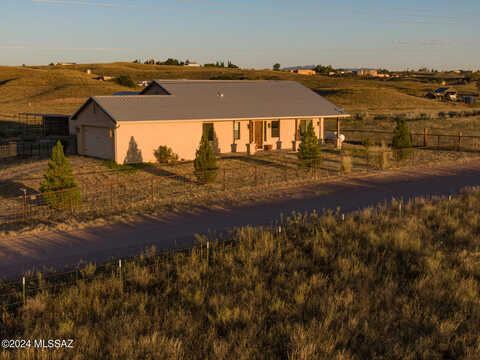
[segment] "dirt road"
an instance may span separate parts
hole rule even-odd
[[[239,226],[268,224],[279,218],[280,214],[288,215],[295,211],[306,211],[341,208],[344,213],[401,197],[405,199],[427,195],[446,195],[456,193],[465,186],[480,186],[480,160],[462,164],[415,170],[403,170],[381,175],[360,177],[343,181],[315,185],[316,195],[311,195],[313,186],[296,189],[296,197],[258,205],[244,206],[218,211],[206,211],[195,215],[189,214],[175,216],[169,219],[146,219],[130,225],[120,224],[109,227],[101,227],[68,232],[50,232],[0,239],[0,277],[15,277],[28,270],[40,270],[46,267],[60,267],[76,265],[81,261],[96,262],[105,261],[113,257],[132,256],[142,251],[148,246],[154,245],[159,249],[188,246],[195,242],[194,234],[200,234],[212,231],[220,231]],[[322,195],[318,195],[319,187],[326,192]]]

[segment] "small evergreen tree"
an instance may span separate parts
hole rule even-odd
[[[216,157],[213,149],[208,139],[207,134],[203,134],[201,139],[199,148],[196,152],[196,157],[194,161],[195,174],[197,178],[200,183],[205,183],[214,182],[217,176],[217,172]]]
[[[312,162],[311,160],[317,159],[318,161],[321,157],[321,148],[315,133],[314,128],[312,122],[309,122],[306,131],[302,134],[302,138],[297,155],[302,162],[306,164],[311,164]]]
[[[394,149],[403,149],[412,147],[412,138],[410,133],[405,118],[398,118],[397,120],[392,141],[392,145]]]
[[[41,184],[40,190],[44,195],[45,200],[47,204],[53,207],[60,208],[76,204],[80,201],[80,193],[74,179],[74,175],[69,163],[64,154],[63,147],[59,139],[57,143],[54,147],[53,146],[51,159],[49,160],[43,182]],[[72,190],[63,192],[60,190],[68,190]]]
[[[405,119],[397,119],[397,123],[395,128],[393,137],[392,142],[392,147],[398,150],[394,152],[395,159],[399,161],[408,158],[411,152],[412,142],[412,137],[410,133]]]

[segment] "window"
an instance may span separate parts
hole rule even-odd
[[[234,140],[240,140],[240,124],[242,123],[238,122],[234,122]]]
[[[300,136],[304,136],[303,135],[306,131],[309,123],[312,124],[312,120],[301,120],[300,123],[300,130],[299,132]]]
[[[213,123],[204,123],[203,126],[203,134],[206,135],[209,141],[213,141],[214,139],[214,127]]]
[[[274,138],[279,138],[280,136],[280,121],[272,121],[271,124],[271,137]]]

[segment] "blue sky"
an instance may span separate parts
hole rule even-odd
[[[270,68],[275,61],[285,65],[331,64],[337,67],[377,67],[395,69],[416,68],[425,66],[440,69],[465,68],[480,69],[480,21],[480,0],[451,1],[447,0],[346,0],[330,1],[306,0],[82,0],[0,0],[0,64],[8,65],[29,64],[46,64],[59,61],[86,62],[128,61],[138,58],[165,59],[169,57],[188,59],[202,63],[218,60],[231,61],[245,68]]]

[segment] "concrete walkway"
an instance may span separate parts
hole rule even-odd
[[[175,216],[168,220],[162,219],[146,219],[130,225],[120,224],[109,227],[100,227],[68,232],[57,231],[0,239],[0,278],[15,277],[28,270],[41,270],[45,267],[61,267],[77,265],[80,261],[95,262],[107,261],[113,257],[128,257],[142,252],[146,247],[154,245],[159,249],[188,246],[195,243],[194,235],[207,233],[211,231],[223,231],[233,227],[268,224],[279,218],[280,214],[288,215],[295,211],[308,211],[341,208],[343,212],[349,212],[396,198],[410,198],[428,195],[443,195],[454,194],[466,186],[480,186],[480,160],[462,164],[414,170],[401,170],[389,173],[355,178],[344,181],[315,185],[316,189],[320,188],[327,191],[324,195],[309,195],[309,187],[297,189],[298,197],[285,199],[259,205],[237,207],[220,211],[206,211],[196,215],[188,214]]]

